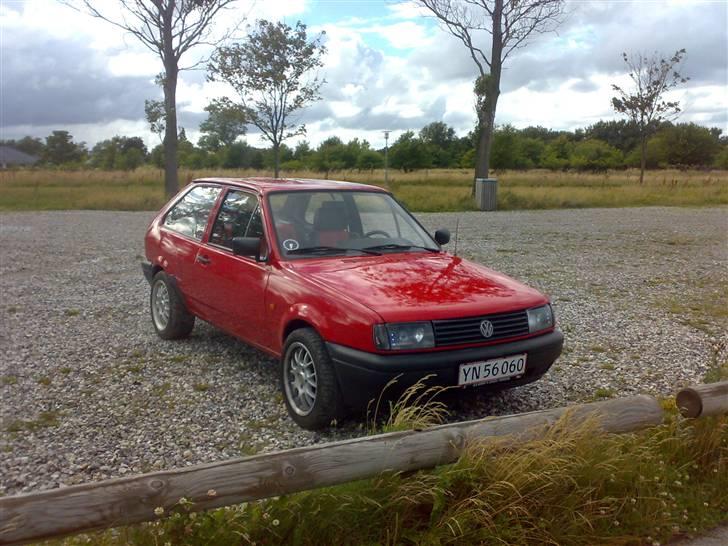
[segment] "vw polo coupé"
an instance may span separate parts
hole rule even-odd
[[[348,409],[363,409],[393,379],[405,387],[427,376],[440,385],[500,389],[526,384],[540,378],[560,355],[564,336],[557,330],[549,299],[535,290],[490,269],[445,252],[442,248],[450,239],[446,229],[431,234],[386,190],[362,184],[314,180],[249,179],[198,179],[181,191],[153,220],[145,236],[146,262],[141,265],[150,284],[152,325],[163,340],[189,336],[197,316],[280,360],[280,386],[290,415],[302,427],[316,430],[342,418]]]

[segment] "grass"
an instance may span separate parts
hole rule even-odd
[[[411,474],[389,474],[358,482],[200,513],[191,502],[182,499],[174,511],[164,513],[154,522],[65,539],[67,546],[90,543],[106,546],[128,544],[151,545],[326,544],[522,544],[615,545],[660,542],[707,529],[725,520],[728,503],[728,418],[686,421],[675,415],[674,406],[667,424],[634,434],[610,435],[598,432],[593,421],[573,428],[564,418],[543,437],[520,445],[507,439],[472,442],[457,463]]]
[[[724,332],[728,326],[728,279],[722,279],[711,280],[707,286],[700,286],[698,291],[690,298],[682,297],[671,297],[661,301],[660,305],[675,317],[679,321],[686,325],[710,334]]]
[[[23,420],[19,419],[10,422],[6,427],[6,432],[18,432],[27,431],[32,432],[44,428],[56,426],[59,424],[59,420],[60,413],[56,411],[46,411],[40,413],[36,419],[30,420]]]
[[[529,171],[506,171],[494,173],[499,181],[498,206],[500,210],[646,206],[696,206],[728,204],[728,171],[685,171],[669,170],[647,172],[645,184],[639,185],[637,170],[613,171],[597,174],[533,170]],[[164,203],[162,173],[157,169],[147,167],[128,172],[34,170],[5,171],[0,176],[0,210],[54,210],[75,209],[112,210],[158,210]],[[412,210],[422,212],[475,210],[470,195],[473,171],[465,169],[436,169],[406,173],[390,171],[388,188]],[[196,178],[211,176],[237,177],[273,175],[264,171],[211,169],[202,171],[180,170],[180,182],[185,184]],[[367,183],[383,186],[383,170],[361,172],[353,170],[331,173],[330,178]],[[323,178],[323,174],[310,171],[280,173],[282,177]]]
[[[612,397],[616,394],[614,390],[609,388],[598,388],[594,391],[593,398],[596,400],[608,398]]]

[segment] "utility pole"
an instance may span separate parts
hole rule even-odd
[[[385,140],[385,149],[384,168],[384,172],[385,184],[388,185],[388,141],[389,135],[391,131],[387,130],[383,131]]]

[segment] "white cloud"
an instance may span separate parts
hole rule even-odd
[[[693,78],[677,95],[685,108],[681,120],[719,126],[728,131],[727,34],[728,3],[671,2],[658,5],[638,2],[615,5],[604,2],[571,4],[573,11],[558,33],[539,36],[531,46],[510,57],[504,71],[497,122],[570,129],[615,116],[610,107],[611,84],[624,77],[621,50],[670,51],[682,46],[689,49],[684,71]],[[417,129],[430,121],[445,120],[462,135],[472,128],[475,121],[472,88],[477,69],[460,42],[438,27],[422,8],[407,2],[387,3],[383,7],[361,1],[356,6],[371,5],[371,17],[347,16],[308,28],[311,34],[326,29],[328,51],[322,73],[328,82],[322,89],[324,100],[303,113],[312,145],[330,136],[368,138],[375,147],[383,145],[382,129],[394,130],[394,138],[404,130]],[[33,100],[65,90],[63,108],[81,113],[82,104],[71,110],[69,87],[81,81],[98,87],[98,96],[84,88],[83,99],[95,107],[82,121],[97,117],[99,123],[75,123],[71,129],[90,142],[118,134],[146,134],[149,143],[154,143],[143,120],[108,121],[110,113],[117,117],[140,115],[143,98],[158,98],[162,91],[148,84],[161,69],[161,62],[131,35],[52,0],[31,0],[21,3],[0,3],[0,37],[9,37],[1,50],[5,81],[23,82],[24,88],[3,88],[12,103],[22,103],[27,89],[34,91]],[[224,18],[225,23],[243,18],[252,23],[256,18],[285,19],[289,24],[316,11],[317,20],[325,21],[327,2],[310,3],[303,0],[242,0]],[[190,137],[195,138],[197,124],[209,99],[231,93],[224,85],[206,82],[202,72],[183,72],[178,89],[179,109]],[[43,137],[58,118],[43,121],[42,114],[34,115],[31,104],[13,116],[12,127],[2,127],[4,137],[21,136],[19,130]],[[59,51],[48,51],[49,62],[62,64],[50,71],[41,57],[33,60],[17,56],[19,41],[29,50],[33,44],[69,43],[73,57],[62,58]],[[210,51],[202,47],[190,53],[183,62],[190,65]],[[120,85],[135,85],[139,88],[125,93],[123,115],[119,105]],[[117,1],[98,0],[103,8],[118,9]],[[7,76],[11,70],[17,75],[11,81]],[[259,144],[254,133],[248,140]],[[87,79],[78,75],[89,70]],[[47,112],[38,104],[37,112]]]

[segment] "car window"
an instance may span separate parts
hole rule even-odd
[[[232,249],[232,238],[237,237],[263,237],[263,231],[258,200],[256,196],[242,191],[231,190],[225,196],[212,229],[209,242],[221,246]]]
[[[426,246],[430,241],[423,237],[419,228],[409,215],[404,214],[401,208],[391,206],[391,199],[387,196],[375,193],[357,193],[352,195],[360,218],[363,235],[373,234],[377,236],[403,239],[412,244]]]
[[[199,240],[203,237],[210,213],[221,191],[221,187],[207,186],[196,186],[187,193],[167,214],[164,221],[164,226],[176,232]]]
[[[314,224],[316,214],[321,207],[330,202],[343,202],[343,194],[332,192],[319,192],[311,194],[306,208],[304,217],[306,222],[310,224]]]
[[[325,191],[298,191],[276,192],[268,196],[271,218],[279,248],[284,256],[295,258],[317,253],[321,255],[326,252],[333,256],[348,252],[362,254],[374,252],[421,252],[425,250],[438,251],[439,247],[430,236],[402,206],[387,193],[345,190]]]

